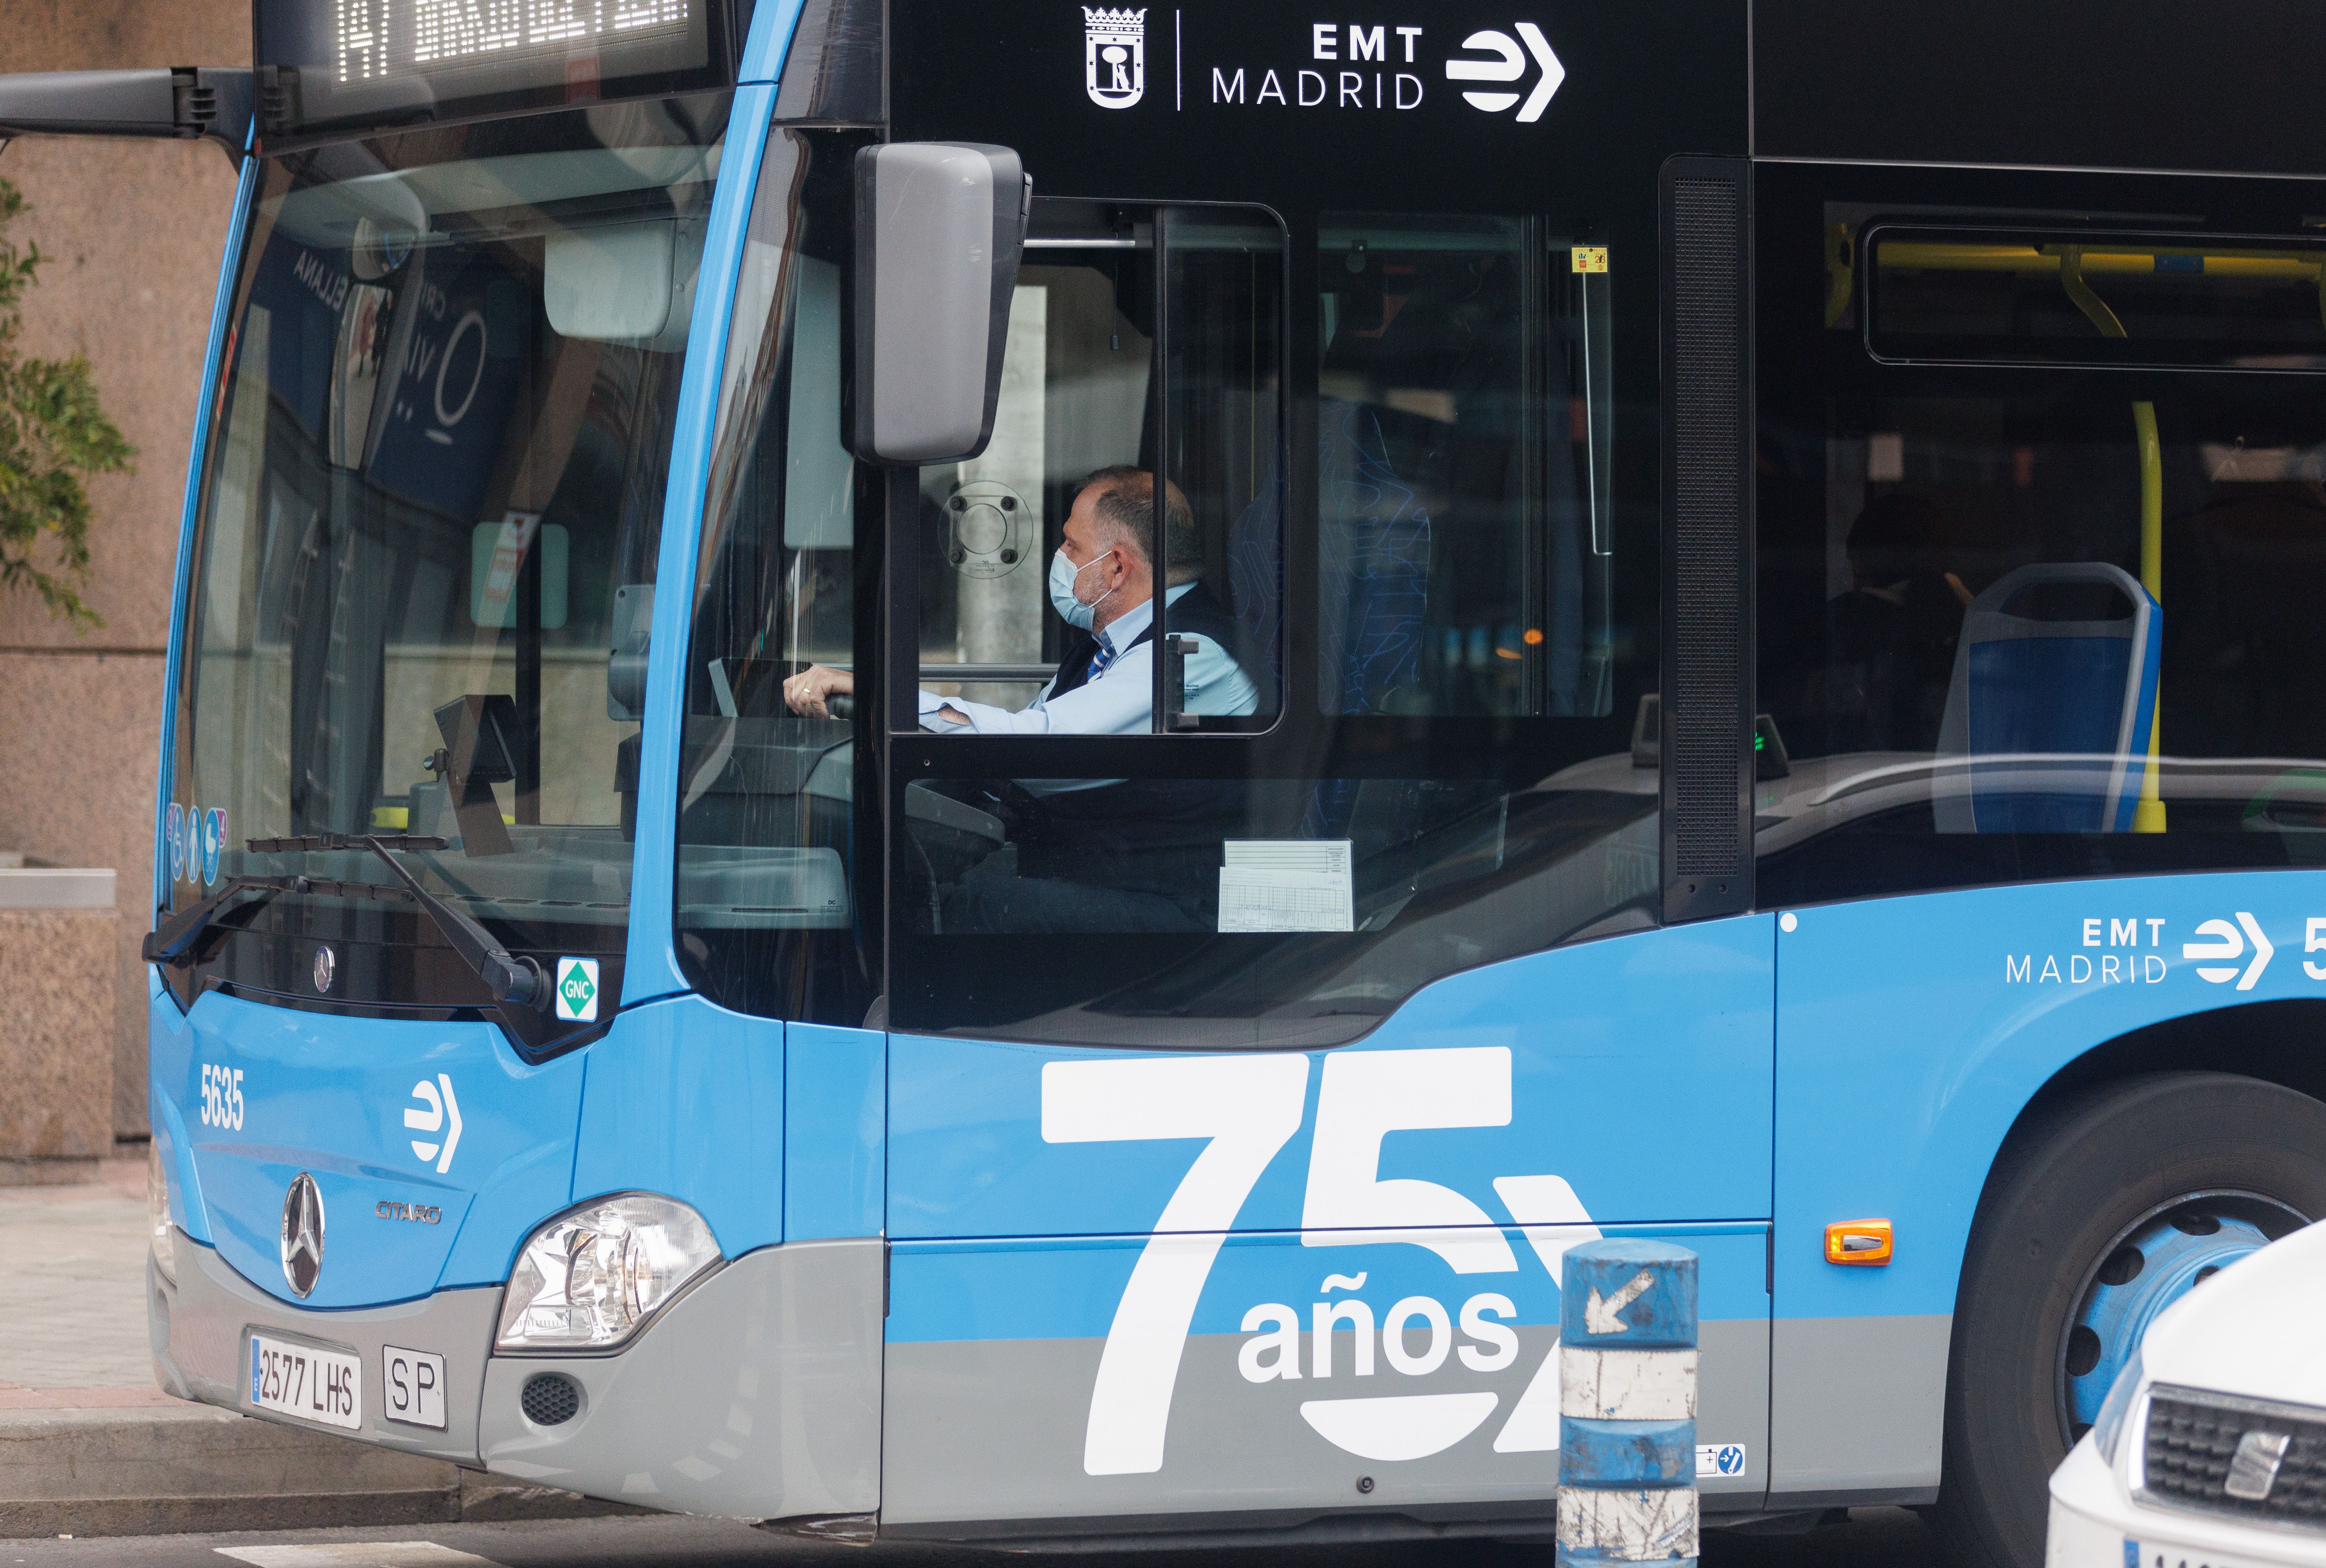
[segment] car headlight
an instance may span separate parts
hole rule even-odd
[[[2124,1427],[2145,1376],[2142,1357],[2136,1347],[2115,1380],[2098,1414],[2090,1432],[2097,1451],[2111,1467],[2115,1465]]]
[[[170,1215],[167,1168],[159,1139],[150,1141],[146,1201],[151,1249],[160,1275],[173,1286],[176,1283],[172,1223]]]
[[[661,1306],[721,1259],[718,1248],[702,1217],[682,1202],[651,1194],[633,1193],[592,1201],[557,1217],[537,1229],[521,1247],[502,1308],[495,1347],[502,1350],[609,1349],[631,1338]]]

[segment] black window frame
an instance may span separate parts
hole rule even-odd
[[[1167,729],[1164,698],[1165,661],[1154,659],[1150,732],[1119,736],[991,736],[971,733],[932,735],[918,728],[916,694],[922,676],[919,616],[922,597],[918,467],[889,469],[885,513],[888,634],[881,727],[897,748],[898,777],[975,778],[1040,776],[1103,777],[1155,773],[1155,742],[1192,740],[1248,746],[1287,722],[1297,661],[1311,656],[1289,636],[1297,573],[1286,570],[1280,583],[1279,651],[1284,671],[1276,712],[1253,728],[1207,725],[1175,732]],[[1150,372],[1157,455],[1150,476],[1160,479],[1168,461],[1170,397],[1167,276],[1168,215],[1175,210],[1261,214],[1275,223],[1283,244],[1276,458],[1285,561],[1295,560],[1292,413],[1297,395],[1293,380],[1293,231],[1280,212],[1262,202],[1158,201],[1075,199],[1073,206],[1153,210],[1156,321]],[[1149,560],[1163,561],[1163,508],[1155,508]],[[982,761],[963,773],[952,754],[971,751]],[[944,764],[919,756],[924,743],[946,756]],[[1147,747],[1112,756],[1105,747]],[[1037,226],[1048,198],[1035,199]],[[1155,598],[1161,601],[1163,572],[1157,571]],[[1163,775],[1186,777],[1167,763]],[[1032,566],[1047,570],[1047,550]],[[1157,630],[1168,632],[1168,606]],[[1313,504],[1307,514],[1315,548]],[[1314,664],[1300,664],[1311,682]]]

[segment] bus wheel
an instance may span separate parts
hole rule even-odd
[[[2043,1560],[2050,1475],[2086,1428],[2150,1322],[2198,1282],[2326,1211],[2326,1104],[2275,1084],[2219,1073],[2178,1072],[2143,1076],[2080,1092],[2016,1131],[1989,1174],[1962,1271],[1949,1359],[1941,1491],[1932,1517],[1951,1562],[1991,1568],[2039,1568]]]

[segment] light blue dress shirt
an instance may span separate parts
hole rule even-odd
[[[1131,647],[1152,617],[1152,598],[1125,611],[1099,634],[1100,641],[1115,655],[1106,669],[1077,689],[1053,698],[1056,676],[1025,710],[1016,712],[985,704],[920,691],[919,712],[922,724],[944,732],[992,734],[1145,734],[1152,728],[1153,641]],[[1202,716],[1249,716],[1257,709],[1257,689],[1231,654],[1210,639],[1195,634],[1175,633],[1188,637],[1195,646],[1185,661],[1185,710]],[[945,706],[967,716],[967,726],[937,717]],[[1183,583],[1166,591],[1167,603],[1175,602],[1196,585]]]

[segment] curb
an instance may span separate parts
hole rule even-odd
[[[0,1538],[119,1536],[295,1527],[575,1517],[647,1511],[463,1470],[449,1462],[372,1446],[209,1406],[173,1402],[156,1407],[0,1410]]]

